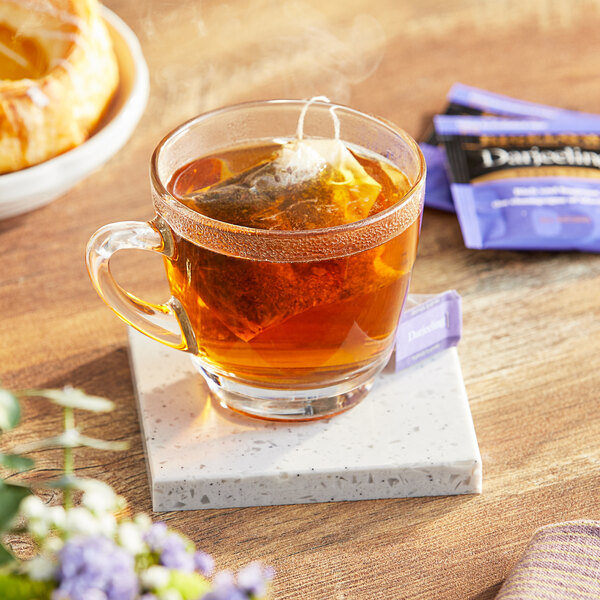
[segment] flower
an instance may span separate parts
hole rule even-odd
[[[47,537],[42,541],[41,546],[44,553],[50,554],[54,554],[58,553],[63,546],[64,542],[61,538],[54,535],[52,535]]]
[[[119,545],[125,549],[134,556],[142,554],[147,550],[146,544],[144,542],[142,534],[135,523],[126,521],[120,524],[117,531],[117,537]]]
[[[151,528],[152,524],[152,520],[147,514],[143,513],[138,513],[134,518],[134,523],[139,526],[141,530],[145,531]]]
[[[201,600],[247,600],[248,596],[236,586],[233,574],[228,571],[223,571],[216,574],[213,580],[213,590],[204,595]]]
[[[25,571],[33,581],[45,581],[53,579],[55,575],[57,566],[56,563],[46,556],[40,555],[30,560],[25,563]]]
[[[138,579],[134,569],[134,561],[131,555],[108,538],[101,536],[75,538],[67,542],[59,553],[58,588],[52,593],[52,600],[133,600],[137,597],[139,589]]]
[[[31,535],[35,538],[42,539],[48,535],[49,531],[49,527],[48,523],[44,520],[40,519],[31,519],[28,523],[28,530]]]
[[[65,509],[61,506],[52,506],[47,509],[46,515],[50,526],[56,528],[60,528],[64,527],[66,520],[66,513]]]
[[[268,587],[268,582],[274,577],[274,572],[271,568],[263,567],[258,561],[250,564],[238,572],[237,577],[237,582],[232,573],[227,570],[216,574],[213,580],[213,589],[202,597],[201,600],[247,600],[251,598],[262,598],[267,593]]]
[[[159,551],[162,547],[163,542],[167,536],[168,532],[167,525],[163,522],[158,522],[153,524],[144,535],[144,541],[148,544],[150,551]]]
[[[11,501],[0,505],[1,533],[21,533],[21,522],[26,523],[25,531],[39,549],[39,555],[27,562],[11,556],[1,540],[0,598],[41,598],[53,600],[263,600],[273,573],[256,563],[241,570],[236,578],[229,572],[218,573],[210,580],[214,567],[213,558],[204,552],[197,551],[193,542],[160,522],[153,524],[148,515],[140,514],[131,519],[120,513],[126,506],[125,499],[115,493],[110,486],[103,482],[75,477],[72,449],[80,445],[101,449],[115,449],[122,444],[105,442],[84,436],[75,425],[73,408],[102,412],[112,408],[111,402],[99,397],[89,397],[79,390],[67,387],[62,390],[31,390],[24,395],[44,396],[63,407],[65,428],[62,434],[19,447],[7,466],[16,468],[15,457],[20,459],[19,468],[29,468],[31,461],[19,454],[37,449],[64,447],[64,474],[51,486],[62,490],[63,506],[48,506],[38,497],[23,489]],[[0,416],[0,430],[14,427],[20,416],[17,397],[0,389],[0,412],[4,409],[4,422]],[[78,490],[82,492],[80,506],[74,507]],[[15,502],[23,498],[18,507]]]
[[[273,569],[263,567],[259,562],[253,562],[248,565],[238,572],[237,578],[238,586],[248,594],[255,596],[263,596],[267,591],[267,587],[268,581],[272,580],[274,576]]]
[[[33,495],[29,495],[21,502],[20,507],[21,514],[28,519],[43,519],[46,517],[48,508],[38,496]]]
[[[172,589],[167,589],[159,594],[159,600],[183,600],[183,598],[181,594],[178,590]]]
[[[64,526],[64,531],[71,536],[84,535],[96,535],[101,533],[100,528],[101,530],[100,524],[96,517],[88,510],[82,507],[76,507],[67,511]]]
[[[193,554],[195,570],[208,578],[214,570],[214,559],[208,554],[202,551],[198,551]]]
[[[201,600],[248,600],[248,596],[234,585],[233,580],[228,583],[215,584],[213,590],[202,596]]]
[[[92,513],[99,514],[109,512],[113,512],[120,509],[122,505],[122,498],[119,497],[108,484],[97,480],[90,479],[80,480],[78,487],[84,492],[81,502],[83,506],[89,509]]]
[[[155,565],[148,568],[148,569],[141,573],[140,580],[144,587],[151,590],[157,590],[166,587],[170,580],[170,574],[168,569],[162,566]]]
[[[97,520],[99,531],[104,536],[112,538],[115,534],[117,530],[117,521],[115,517],[111,513],[107,513],[97,517]]]
[[[195,564],[194,555],[188,552],[185,542],[178,534],[170,533],[162,542],[160,560],[161,564],[167,567],[189,573],[195,571]]]

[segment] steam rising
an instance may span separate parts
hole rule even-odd
[[[385,54],[385,76],[403,78],[403,67],[415,52],[423,50],[424,38],[433,43],[471,30],[497,40],[517,24],[527,23],[533,31],[547,34],[575,27],[600,13],[599,0],[582,0],[566,3],[562,0],[532,0],[528,2],[464,0],[459,3],[417,2],[378,2],[371,0],[347,0],[336,2],[321,0],[253,0],[249,2],[156,0],[131,3],[130,8],[144,28],[139,33],[150,68],[153,89],[161,91],[150,99],[156,103],[152,114],[162,116],[152,123],[159,135],[184,120],[204,111],[241,101],[279,97],[302,98],[324,95],[337,103],[353,104],[353,88],[372,77],[373,89],[389,83],[375,74]],[[387,45],[385,29],[389,23],[396,37]],[[427,64],[424,60],[424,77],[427,77]]]
[[[220,106],[246,100],[271,97],[302,98],[325,94],[337,103],[351,103],[352,86],[369,77],[377,68],[384,54],[385,32],[376,17],[364,14],[347,16],[340,24],[338,14],[326,14],[327,5],[320,11],[302,0],[281,1],[265,0],[253,3],[251,10],[243,3],[212,6],[204,11],[202,3],[182,8],[172,5],[168,12],[168,23],[160,22],[149,12],[139,15],[145,27],[144,50],[149,60],[154,85],[167,93],[166,105],[159,112],[165,120],[160,125],[163,130],[201,112]],[[167,38],[173,37],[168,56],[153,55],[151,40],[160,35],[163,49]]]

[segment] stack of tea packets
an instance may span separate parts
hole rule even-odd
[[[576,250],[588,252],[600,252],[600,115],[582,113],[519,100],[456,83],[448,93],[448,104],[444,114],[434,117],[434,129],[421,144],[428,168],[425,204],[436,209],[457,213],[466,247],[480,249],[543,250]]]

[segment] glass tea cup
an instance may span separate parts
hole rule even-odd
[[[240,413],[264,419],[298,421],[328,417],[349,409],[364,398],[393,350],[395,331],[405,299],[416,252],[423,207],[425,163],[417,144],[404,132],[390,123],[347,107],[321,102],[312,103],[303,129],[306,139],[332,138],[332,106],[339,121],[336,130],[347,147],[376,164],[395,168],[403,174],[406,185],[396,203],[366,218],[337,226],[301,230],[257,229],[214,219],[195,211],[176,196],[173,182],[182,169],[199,159],[225,153],[232,148],[255,147],[294,139],[298,118],[306,102],[293,100],[272,100],[231,106],[199,116],[175,129],[160,142],[151,159],[151,184],[155,218],[149,222],[122,222],[104,226],[91,237],[87,250],[88,271],[98,293],[120,318],[149,337],[172,348],[187,352],[222,405]],[[149,304],[122,289],[112,277],[109,266],[112,254],[122,249],[143,249],[163,254],[172,297],[162,305]]]

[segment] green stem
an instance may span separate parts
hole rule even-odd
[[[68,477],[72,476],[74,472],[74,465],[73,452],[72,448],[64,447],[64,474]],[[75,426],[75,422],[73,409],[69,407],[64,407],[64,425],[65,431],[72,430]],[[63,494],[64,506],[65,509],[70,509],[73,504],[72,491],[68,485],[64,490]]]

